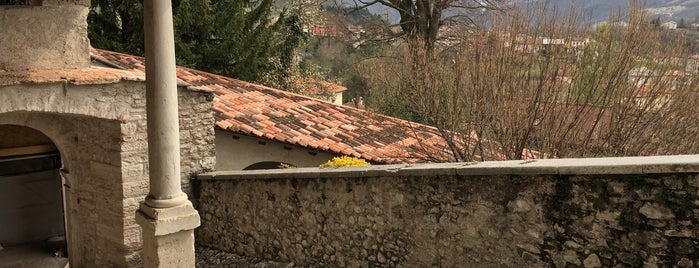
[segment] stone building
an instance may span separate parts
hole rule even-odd
[[[259,173],[218,172],[201,175],[203,228],[199,230],[202,243],[241,254],[314,266],[439,267],[544,267],[548,266],[623,267],[695,267],[698,262],[699,155],[608,159],[577,159],[387,166],[338,170],[297,169],[292,171]],[[344,133],[333,125],[334,116],[343,117],[346,113],[326,113],[340,108],[302,99],[307,106],[292,108],[322,115],[306,126],[327,126],[322,131],[290,135],[283,123],[299,124],[307,114],[290,117],[251,113],[255,121],[238,116],[221,103],[238,100],[237,96],[263,99],[259,92],[240,90],[248,86],[277,96],[285,93],[221,78],[231,88],[199,84],[196,79],[175,80],[174,46],[160,50],[154,60],[172,75],[170,82],[174,110],[166,115],[180,122],[170,133],[159,128],[152,112],[153,92],[162,93],[161,79],[153,79],[151,66],[146,84],[143,71],[135,68],[105,68],[91,65],[86,30],[87,1],[42,0],[32,7],[0,7],[0,184],[0,243],[18,243],[66,233],[70,267],[190,267],[194,265],[192,229],[199,225],[199,216],[179,191],[180,185],[189,190],[189,178],[215,167],[215,134],[225,137],[240,135],[258,143],[272,140],[284,146],[347,154],[389,162],[411,154],[380,154],[392,144],[350,144],[339,137],[373,135],[346,123]],[[145,1],[146,18],[168,16],[166,12],[147,13],[169,9],[169,0]],[[174,174],[163,174],[158,159],[175,147]],[[146,52],[153,56],[154,41],[172,41],[172,36],[151,37]],[[400,129],[378,123],[367,128],[391,134]],[[151,34],[164,32],[158,20],[145,23]],[[163,144],[154,138],[174,133],[176,144]],[[405,138],[394,142],[396,147],[412,141],[408,137],[388,136]]]
[[[146,91],[145,74],[91,66],[86,18],[90,1],[45,1],[36,6],[0,6],[0,120],[0,179],[3,189],[24,198],[0,207],[1,230],[0,243],[19,243],[62,234],[64,224],[71,267],[125,267],[142,265],[142,228],[136,223],[136,212],[149,191],[149,167],[146,125]],[[177,86],[182,159],[180,168],[183,188],[188,189],[191,174],[212,170],[215,164],[212,93],[181,83]],[[19,210],[27,204],[40,206],[36,211]]]
[[[129,57],[138,68],[91,59],[86,32],[87,1],[47,1],[31,6],[2,6],[0,10],[0,87],[0,178],[3,204],[0,208],[0,222],[4,228],[0,232],[0,244],[14,244],[65,235],[71,267],[116,266],[140,266],[142,262],[142,229],[137,223],[137,210],[149,192],[149,164],[146,102],[145,63],[142,58]],[[237,136],[242,142],[232,144],[217,141],[227,154],[218,156],[229,164],[221,168],[230,169],[293,161],[297,166],[315,166],[334,156],[342,154],[355,155],[377,163],[414,162],[426,157],[417,148],[439,149],[439,137],[433,129],[324,102],[268,88],[193,70],[180,69],[178,85],[181,164],[179,177],[186,193],[190,189],[189,178],[199,173],[212,170],[216,161],[214,141]],[[250,128],[245,119],[226,114],[224,109],[241,108],[255,111],[272,101],[284,102],[283,108],[303,113],[293,117],[275,117],[268,113],[250,114],[251,118],[269,117],[249,124],[274,123],[282,129]],[[242,105],[223,106],[226,101],[253,96],[264,100],[250,107]],[[291,129],[309,116],[312,125],[295,132]],[[193,73],[219,82],[214,84],[192,78],[186,74]],[[416,137],[406,136],[406,131],[420,134],[421,139],[431,144],[419,144]],[[250,148],[267,144],[266,149]],[[334,126],[343,119],[347,124]],[[27,205],[35,206],[33,210],[24,209]],[[245,156],[232,157],[241,151]],[[291,108],[296,101],[300,106]],[[263,151],[262,157],[254,154]]]
[[[444,139],[436,128],[371,112],[234,79],[178,66],[176,75],[180,80],[201,89],[213,91],[213,111],[216,122],[216,170],[228,170],[276,168],[281,164],[297,167],[316,167],[335,156],[348,155],[362,158],[373,163],[386,164],[428,162],[445,162],[454,161],[453,155]],[[92,49],[93,64],[122,69],[138,74],[143,72],[145,65],[144,58],[98,49]]]

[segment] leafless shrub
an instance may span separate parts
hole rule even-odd
[[[565,15],[553,14],[548,7],[542,6],[534,12],[521,10],[515,7],[507,14],[488,22],[489,26],[469,33],[456,42],[444,45],[438,53],[430,53],[418,45],[401,45],[385,57],[366,61],[364,65],[371,88],[370,107],[382,112],[436,126],[447,141],[456,159],[462,161],[548,157],[588,157],[699,153],[699,118],[696,106],[699,98],[697,76],[684,72],[690,52],[677,35],[671,36],[653,27],[640,4],[631,3],[625,13],[615,13],[609,22],[593,26],[581,15],[573,11]]]

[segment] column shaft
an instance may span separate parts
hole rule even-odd
[[[146,62],[146,92],[150,191],[144,202],[136,213],[136,221],[142,227],[144,267],[194,267],[194,241],[193,230],[200,225],[200,217],[181,189],[180,176],[180,165],[178,103],[172,12],[171,0],[144,0],[144,19]]]
[[[167,0],[145,0],[144,4],[146,69],[148,143],[150,182],[150,192],[145,203],[152,207],[168,207],[176,205],[187,199],[181,190],[180,175],[180,154],[177,85],[174,44],[174,38],[171,1]]]

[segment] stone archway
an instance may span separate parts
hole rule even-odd
[[[64,179],[66,228],[69,255],[71,267],[142,267],[142,228],[136,223],[135,212],[148,193],[149,187],[147,128],[145,103],[145,86],[140,80],[121,80],[126,73],[116,70],[89,69],[66,74],[53,84],[49,78],[38,84],[28,77],[28,83],[17,83],[4,86],[0,83],[0,125],[14,125],[33,128],[51,139],[60,152],[62,165],[61,173]],[[181,88],[177,91],[180,97],[181,175],[183,188],[189,189],[189,175],[211,170],[215,164],[213,117],[211,110],[211,92]],[[130,74],[129,79],[142,79]]]
[[[56,149],[60,151],[61,173],[63,180],[65,207],[65,228],[71,267],[81,267],[86,264],[105,264],[125,263],[124,259],[129,250],[125,244],[124,223],[130,210],[124,209],[121,164],[121,152],[120,143],[121,129],[119,121],[76,115],[36,112],[12,112],[0,114],[0,125],[33,129],[52,141]],[[111,256],[103,256],[99,252],[113,252],[117,259],[111,260]],[[136,249],[140,241],[134,241]]]
[[[0,227],[0,244],[7,246],[15,245],[28,250],[36,250],[48,258],[53,255],[58,256],[66,256],[64,204],[62,181],[59,171],[61,166],[60,155],[52,140],[35,129],[16,125],[0,125]]]

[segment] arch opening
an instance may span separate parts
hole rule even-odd
[[[295,167],[297,166],[288,163],[272,161],[265,161],[263,162],[259,162],[248,166],[243,169],[244,170],[253,170],[272,169],[296,168]]]
[[[60,172],[62,165],[60,152],[51,139],[39,131],[25,126],[0,124],[0,227],[0,245],[8,249],[13,249],[17,252],[29,252],[41,254],[50,257],[64,257],[54,260],[67,262],[67,255],[64,181]],[[17,261],[5,255],[3,262]],[[13,250],[2,250],[9,252]]]

